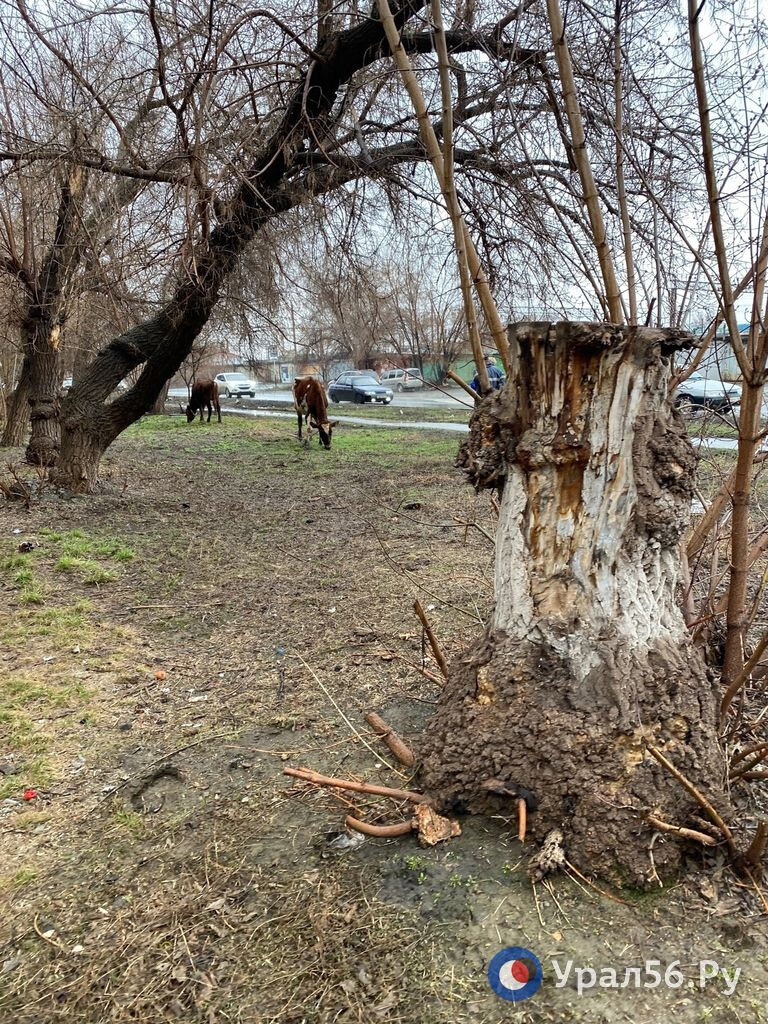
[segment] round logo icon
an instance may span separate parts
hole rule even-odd
[[[501,998],[514,1002],[520,1002],[531,998],[539,989],[543,979],[542,966],[539,960],[530,950],[520,947],[508,947],[495,955],[488,966],[488,977],[491,988]]]

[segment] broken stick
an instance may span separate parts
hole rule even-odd
[[[424,610],[417,598],[414,603],[414,609],[421,622],[427,637],[434,656],[443,676],[448,678],[448,666],[445,657],[437,640]]]
[[[413,768],[416,763],[416,757],[397,732],[393,729],[375,712],[370,712],[364,716],[366,721],[371,727],[385,742],[396,758],[404,765]]]
[[[481,396],[476,392],[457,374],[452,370],[448,370],[446,373],[446,377],[451,380],[460,387],[472,397],[475,403],[479,401]]]

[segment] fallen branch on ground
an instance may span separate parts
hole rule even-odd
[[[421,622],[427,637],[434,656],[443,676],[448,678],[448,666],[444,655],[422,606],[417,598],[414,603],[414,609]]]

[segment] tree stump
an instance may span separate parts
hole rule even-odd
[[[695,344],[691,336],[679,331],[595,324],[529,323],[509,328],[513,364],[506,388],[480,402],[458,461],[475,487],[501,489],[495,572],[496,606],[484,638],[454,663],[421,745],[424,787],[448,807],[513,815],[515,802],[508,793],[529,793],[529,832],[540,839],[554,828],[562,829],[569,859],[583,870],[642,885],[651,878],[649,813],[681,826],[697,807],[682,786],[646,752],[646,743],[658,747],[716,806],[728,807],[723,795],[724,759],[718,743],[715,685],[689,638],[679,604],[679,542],[689,522],[696,455],[667,392],[673,351]],[[679,864],[680,844],[667,836],[654,845],[655,871],[669,875]],[[502,795],[485,784],[492,779],[504,783]]]

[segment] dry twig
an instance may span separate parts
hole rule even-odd
[[[735,843],[732,832],[721,816],[707,798],[654,746],[648,744],[647,749],[656,760],[667,769],[696,801],[721,832],[727,844],[731,855],[734,861],[738,860],[739,855]]]
[[[419,600],[417,598],[414,603],[414,609],[421,622],[426,634],[435,659],[444,677],[448,678],[448,667],[447,662],[430,624],[425,612]]]

